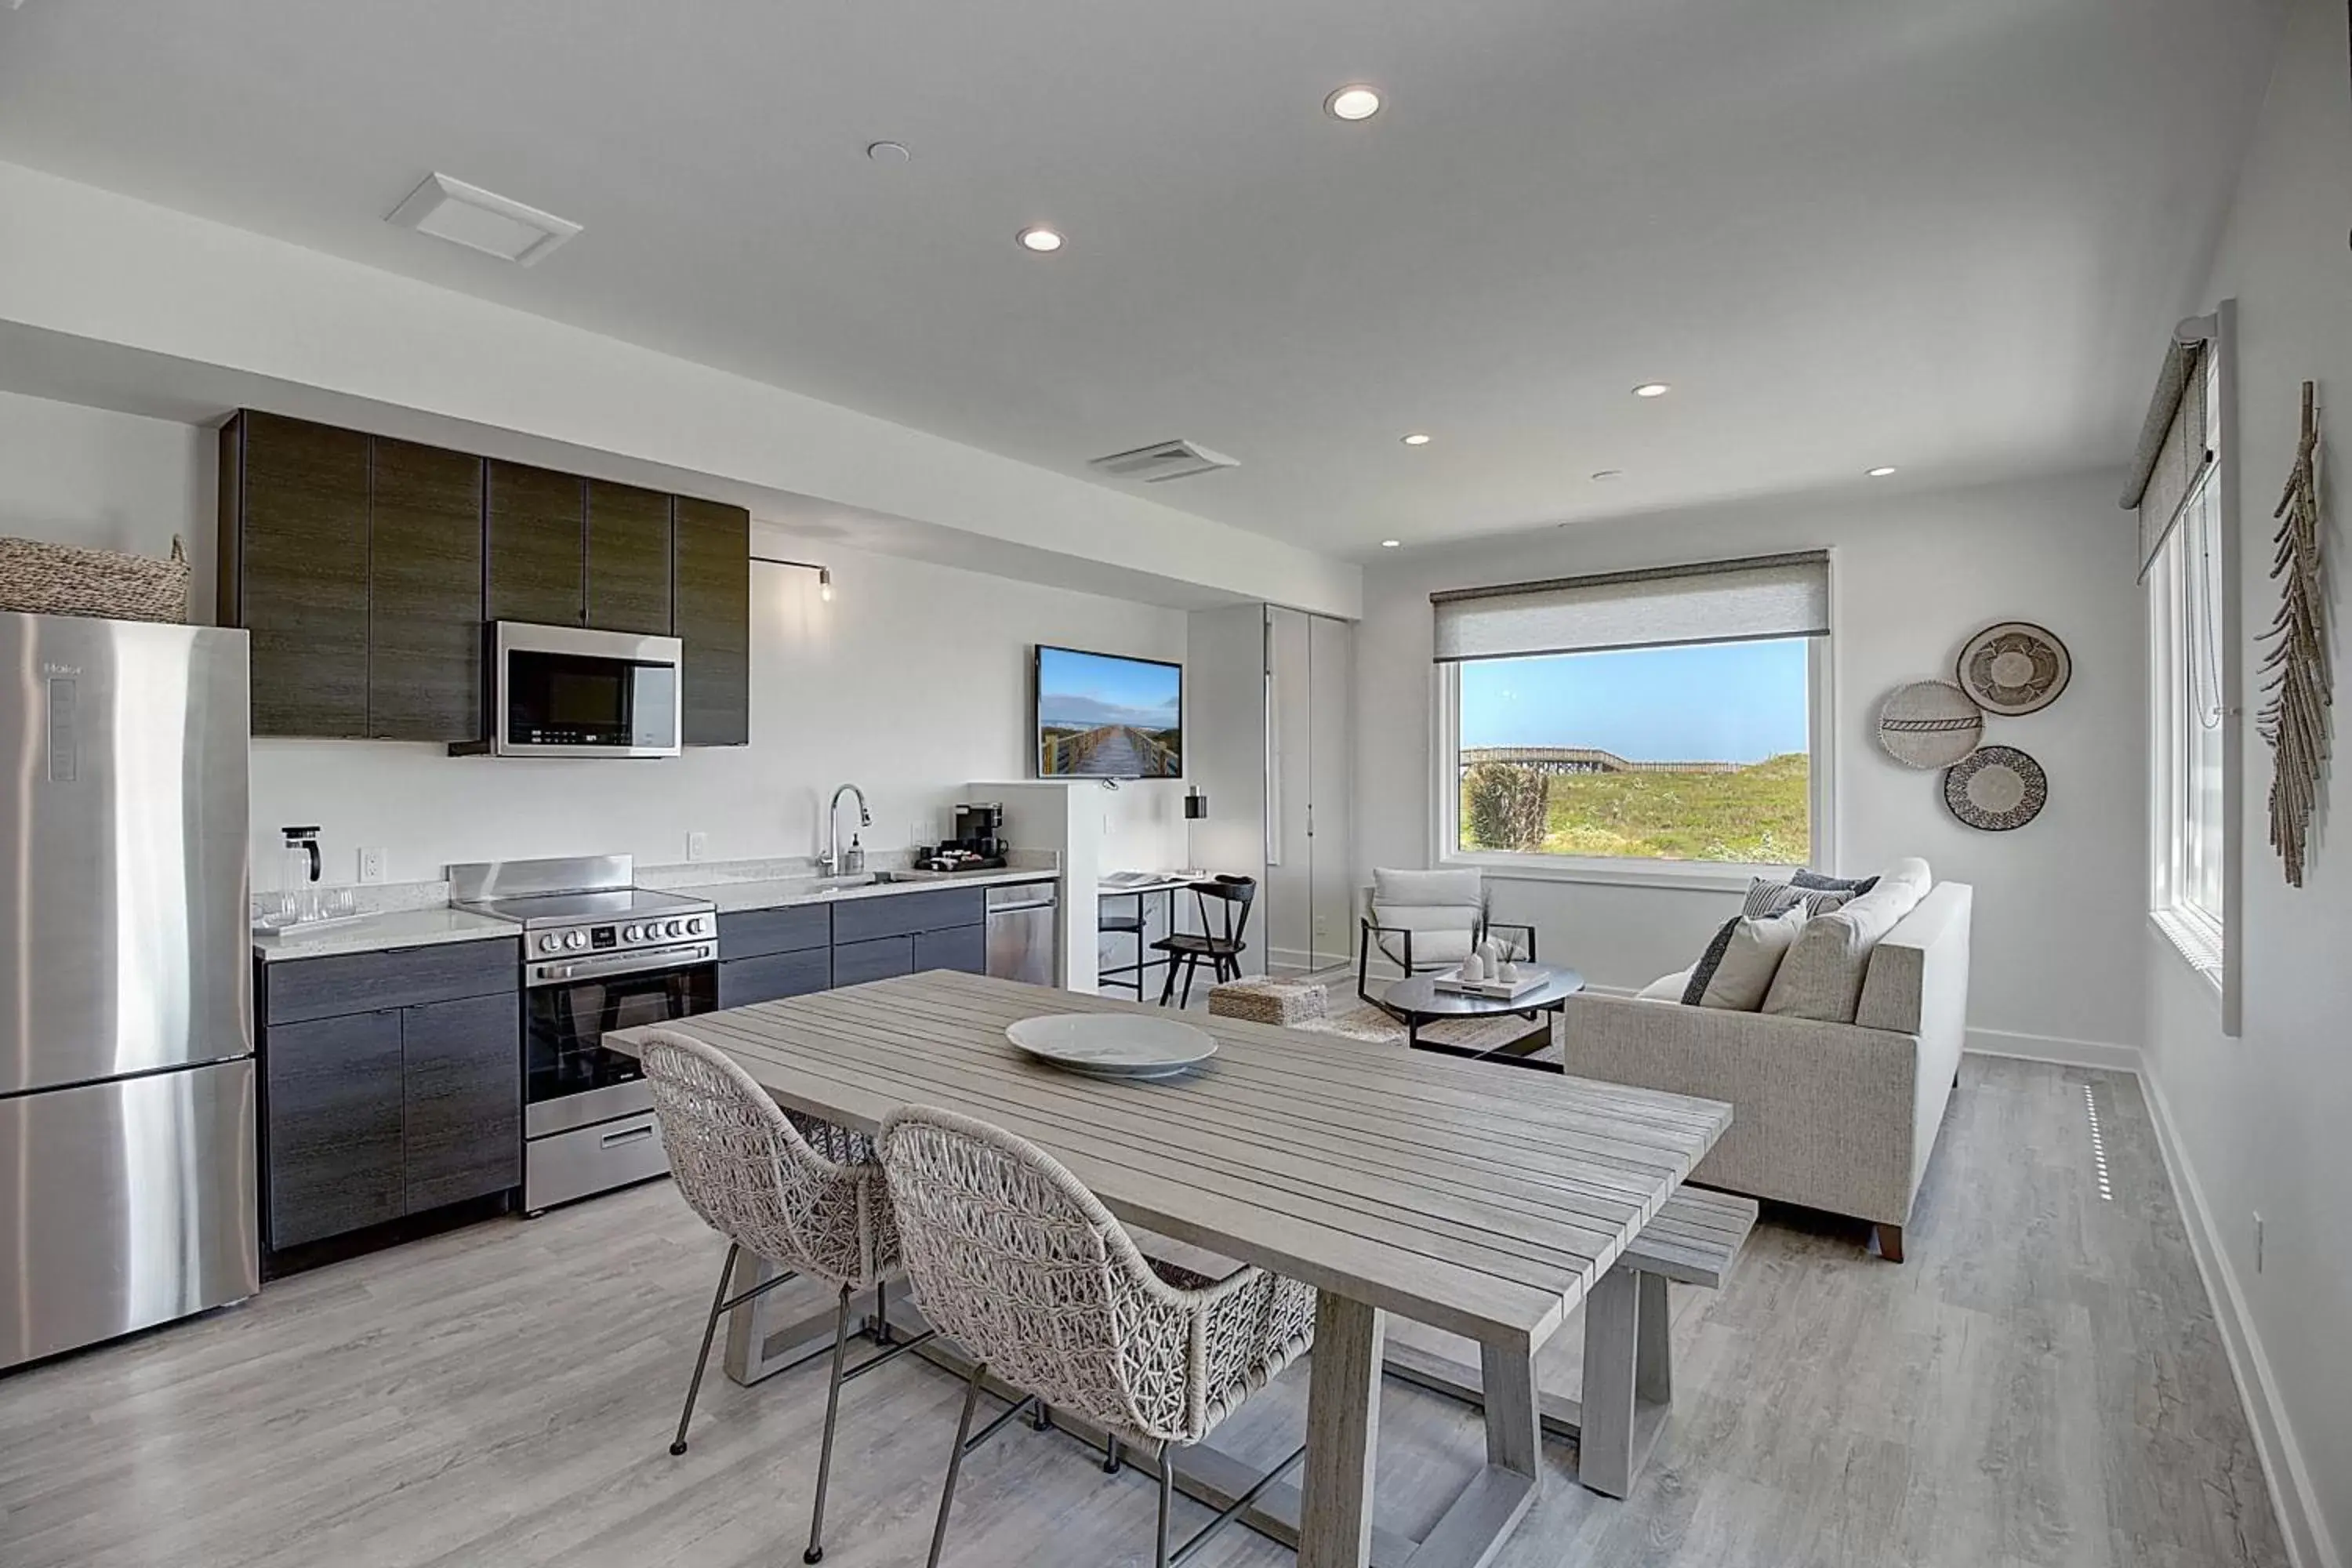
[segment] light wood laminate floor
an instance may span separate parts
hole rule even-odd
[[[1831,1563],[2162,1568],[2286,1562],[2242,1414],[2134,1079],[1970,1057],[1907,1238],[1911,1262],[1887,1266],[1858,1250],[1859,1227],[1769,1210],[1728,1289],[1675,1291],[1676,1412],[1651,1468],[1622,1504],[1576,1486],[1573,1446],[1548,1445],[1540,1500],[1498,1562],[1505,1568]],[[663,1183],[527,1222],[499,1222],[282,1282],[244,1307],[0,1380],[0,1563],[15,1568],[710,1565],[797,1563],[807,1517],[824,1374],[812,1364],[748,1390],[709,1378],[688,1456],[666,1453],[721,1248]],[[1068,1438],[1013,1427],[966,1464],[949,1561],[1097,1566],[1148,1562],[1154,1489],[1135,1472],[1108,1479]],[[847,1390],[828,1526],[830,1568],[921,1562],[961,1385],[910,1356]],[[1475,1413],[1391,1381],[1384,1393],[1378,1523],[1411,1534],[1425,1530],[1484,1452]],[[1271,1463],[1298,1441],[1307,1378],[1297,1369],[1218,1434],[1224,1447]],[[1206,1564],[1286,1564],[1288,1553],[1236,1528],[1196,1560]],[[1552,1340],[1544,1382],[1574,1393],[1579,1332]],[[2091,1153],[2085,1090],[2103,1125],[2113,1197],[2103,1196]],[[1205,1516],[1181,1504],[1180,1531]]]

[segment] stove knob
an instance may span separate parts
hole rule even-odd
[[[705,919],[698,916],[691,919],[687,922],[687,930],[689,935],[702,936],[708,928]]]
[[[539,949],[542,952],[552,952],[560,946],[560,938],[552,933],[541,935],[538,943]]]
[[[674,938],[678,937],[684,934],[684,927],[682,922],[675,919],[667,922],[665,932],[667,936]]]
[[[640,938],[640,928],[633,924],[625,927],[622,932],[622,940],[626,942],[636,942]]]
[[[588,942],[588,937],[584,931],[575,930],[564,934],[563,944],[567,948],[575,950],[584,948]]]

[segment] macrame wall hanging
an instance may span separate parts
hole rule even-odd
[[[2258,715],[2257,729],[2273,751],[2274,773],[2270,793],[2271,843],[2281,856],[2289,885],[2302,887],[2323,770],[2329,752],[2329,710],[2332,699],[2322,554],[2321,521],[2315,474],[2318,437],[2313,382],[2302,386],[2302,424],[2296,460],[2274,516],[2280,521],[2271,576],[2281,583],[2281,607],[2270,629],[2257,639],[2270,645],[2262,660],[2262,686],[2268,695]]]

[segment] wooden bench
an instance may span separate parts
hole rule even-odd
[[[1615,1499],[1626,1496],[1662,1432],[1672,1394],[1667,1286],[1673,1282],[1717,1288],[1727,1279],[1757,1221],[1759,1205],[1753,1199],[1685,1185],[1653,1218],[1586,1297],[1582,1399],[1540,1394],[1539,1418],[1545,1434],[1579,1442],[1579,1480],[1589,1489]],[[1387,1347],[1384,1371],[1402,1381],[1483,1406],[1479,1371],[1439,1353],[1393,1340]]]

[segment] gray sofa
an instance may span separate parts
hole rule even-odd
[[[1662,982],[1636,999],[1588,994],[1570,998],[1554,1028],[1570,1074],[1726,1100],[1735,1108],[1735,1121],[1690,1179],[1702,1184],[1855,1216],[1874,1224],[1883,1257],[1900,1263],[1904,1235],[1958,1071],[1965,1035],[1972,890],[1967,883],[1937,883],[1872,950],[1853,1024],[1681,1005],[1679,985]]]

